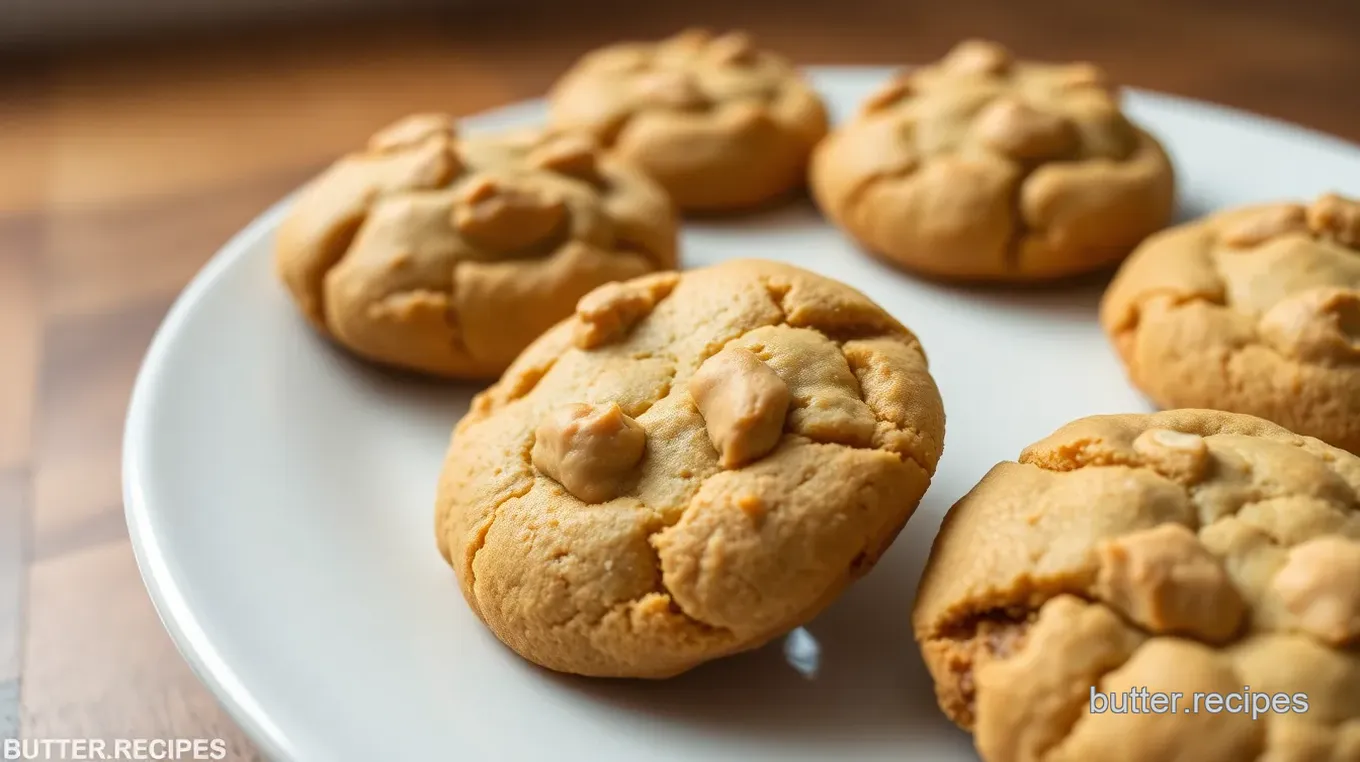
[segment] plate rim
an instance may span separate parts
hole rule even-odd
[[[275,725],[217,650],[168,569],[165,551],[152,528],[152,510],[145,496],[148,440],[152,437],[152,412],[166,360],[194,309],[236,261],[243,257],[276,228],[297,194],[297,188],[275,202],[228,239],[195,274],[174,301],[154,333],[137,372],[124,421],[121,467],[122,495],[129,538],[138,571],[157,616],[184,662],[227,714],[270,760],[296,760],[300,758],[283,729]],[[1215,118],[1235,120],[1252,130],[1286,133],[1312,141],[1324,150],[1360,154],[1360,145],[1308,126],[1210,101],[1125,86],[1121,91],[1139,100],[1177,109],[1212,113]],[[546,100],[539,96],[457,118],[460,126],[476,130],[480,123],[520,120],[541,116]],[[906,66],[825,65],[800,67],[816,85],[821,80],[845,77],[884,78]]]

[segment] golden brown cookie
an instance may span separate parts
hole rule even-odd
[[[1018,462],[1001,462],[950,510],[932,550],[913,611],[915,632],[946,715],[972,733],[985,762],[1130,761],[1360,760],[1360,458],[1255,417],[1205,410],[1177,410],[1151,415],[1098,416],[1077,420],[1023,451]],[[1148,691],[1131,702],[1125,691]]]
[[[1173,169],[1157,141],[1127,120],[1102,72],[1090,64],[1057,65],[1017,61],[1000,45],[972,40],[958,45],[939,63],[900,74],[869,98],[851,121],[831,134],[813,153],[810,187],[821,209],[835,223],[872,252],[915,271],[947,279],[983,281],[1033,281],[1068,276],[1109,266],[1123,258],[1140,240],[1168,223],[1173,210]]]
[[[746,259],[690,272],[654,274],[597,289],[582,300],[577,312],[531,345],[496,384],[480,395],[454,431],[437,494],[437,546],[455,570],[468,604],[498,637],[525,658],[554,670],[593,676],[666,678],[718,657],[754,648],[812,618],[877,561],[909,518],[929,483],[942,450],[944,419],[941,399],[915,336],[865,296],[842,284],[786,265]]]
[[[1259,416],[1360,454],[1360,203],[1329,193],[1308,205],[1288,203],[1261,205],[1226,211],[1164,232],[1146,241],[1125,263],[1105,294],[1100,317],[1134,384],[1160,406],[1214,408]]]
[[[676,267],[677,218],[663,191],[638,170],[619,159],[604,156],[591,136],[561,131],[526,130],[459,139],[451,116],[419,113],[377,132],[365,150],[343,157],[300,192],[278,233],[276,259],[278,272],[309,322],[358,355],[386,364],[449,377],[470,378],[495,377],[532,339],[568,315],[580,296],[603,283]]]
[[[774,53],[757,48],[746,34],[733,32],[716,37],[703,30],[690,30],[660,42],[615,44],[588,54],[560,79],[550,94],[551,122],[562,127],[589,129],[617,153],[636,163],[662,184],[681,208],[696,211],[729,211],[758,206],[804,186],[808,154],[828,128],[823,103],[790,63]]]

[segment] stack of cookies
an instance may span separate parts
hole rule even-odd
[[[865,251],[916,277],[985,283],[1048,283],[1120,265],[1097,316],[1133,383],[1166,412],[1079,419],[994,468],[948,512],[920,584],[912,621],[943,712],[973,734],[984,760],[1360,760],[1360,385],[1360,203],[1336,195],[1227,211],[1171,229],[1176,175],[1158,139],[1124,115],[1115,90],[1095,65],[1021,62],[999,45],[973,40],[886,83],[833,131],[821,98],[792,64],[742,35],[689,31],[661,42],[620,44],[588,54],[553,87],[546,127],[464,137],[448,115],[418,114],[386,128],[304,188],[278,234],[277,270],[307,321],[323,334],[372,362],[455,379],[492,380],[454,430],[438,489],[435,538],[473,612],[511,649],[545,668],[587,676],[664,678],[768,642],[813,618],[886,552],[927,491],[944,448],[945,410],[918,337],[854,288],[787,265],[749,259],[678,272],[679,221],[688,215],[749,213],[808,191],[826,218]],[[1188,694],[1252,690],[1311,696],[1311,711],[1252,722],[1247,714],[1092,714],[1087,691],[1125,686]]]

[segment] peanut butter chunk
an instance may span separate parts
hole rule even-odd
[[[1317,235],[1328,238],[1348,247],[1360,249],[1360,201],[1330,193],[1319,197],[1307,210],[1308,225]]]
[[[586,503],[603,503],[622,493],[629,474],[642,457],[646,442],[646,433],[637,421],[626,415],[616,403],[601,405],[574,403],[554,409],[537,428],[531,455],[534,466],[561,484],[571,494]]]
[[[1154,633],[1190,635],[1212,643],[1229,640],[1238,629],[1245,611],[1244,603],[1219,562],[1200,542],[1192,531],[1180,524],[1164,524],[1154,528],[1135,532],[1103,544],[1097,551],[1100,563],[1094,593],[1134,622]]]
[[[1360,289],[1321,287],[1297,293],[1279,301],[1261,317],[1258,328],[1261,338],[1283,356],[1327,366],[1345,367],[1360,358]]]
[[[944,60],[944,65],[954,71],[964,73],[978,73],[995,75],[1004,73],[1009,70],[1013,62],[1009,51],[997,44],[989,41],[974,39],[961,42],[952,49]]]
[[[1291,233],[1305,232],[1307,227],[1304,207],[1296,204],[1284,204],[1263,207],[1251,214],[1232,221],[1220,233],[1222,242],[1232,248],[1247,248],[1257,246],[1279,236]]]
[[[592,181],[599,179],[599,169],[598,165],[599,149],[597,142],[587,133],[557,135],[550,139],[541,146],[528,154],[527,159],[531,165],[560,174],[585,180]]]
[[[438,113],[416,113],[408,116],[389,125],[372,136],[369,141],[370,150],[381,152],[394,151],[413,147],[433,138],[441,137],[451,141],[457,137],[456,121],[450,115]]]
[[[1331,645],[1343,646],[1360,641],[1360,585],[1360,542],[1336,536],[1323,536],[1291,548],[1288,560],[1274,578],[1273,589],[1289,610],[1297,616],[1300,628]]]
[[[502,253],[511,253],[544,241],[561,229],[568,219],[567,209],[561,201],[528,189],[506,188],[492,181],[475,184],[468,191],[463,203],[455,208],[453,219],[456,227],[463,235],[479,244]]]
[[[621,338],[640,320],[650,313],[657,303],[668,295],[678,281],[678,273],[664,272],[638,278],[628,282],[616,282],[603,285],[586,294],[577,304],[577,323],[573,337],[575,345],[582,349],[591,349]]]
[[[1194,484],[1204,476],[1209,463],[1209,453],[1203,438],[1197,435],[1165,429],[1149,429],[1133,440],[1133,450],[1146,459],[1148,466],[1163,476],[1183,484]]]
[[[704,419],[709,437],[720,456],[719,462],[725,468],[735,468],[760,458],[772,449],[780,438],[791,397],[787,384],[767,365],[748,350],[730,346],[707,359],[689,381],[688,390]]]
[[[1061,114],[1037,109],[1016,98],[1001,98],[986,107],[978,116],[974,126],[975,134],[983,143],[1005,155],[1018,159],[1039,159],[1059,157],[1073,150],[1078,145],[1078,135],[1074,124]]]

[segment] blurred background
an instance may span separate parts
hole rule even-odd
[[[223,737],[236,760],[255,754],[176,655],[146,599],[128,546],[119,487],[119,441],[128,393],[151,334],[181,287],[231,234],[338,154],[358,145],[376,128],[409,111],[437,109],[463,115],[542,93],[565,67],[590,48],[624,38],[654,38],[694,25],[747,29],[763,44],[806,64],[897,64],[933,60],[964,36],[996,39],[1026,58],[1098,61],[1117,82],[1245,108],[1360,141],[1360,5],[1356,0],[1033,0],[702,0],[635,2],[499,0],[0,0],[0,676],[0,737]]]

